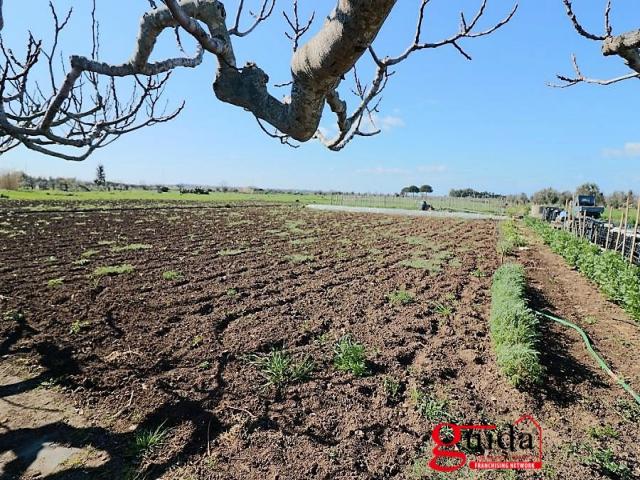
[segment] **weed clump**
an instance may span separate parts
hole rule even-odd
[[[114,246],[111,248],[111,252],[118,253],[120,252],[131,251],[145,250],[153,248],[153,245],[139,243],[130,244],[119,246]]]
[[[370,373],[367,367],[365,348],[363,345],[355,341],[351,335],[345,335],[339,340],[334,349],[334,365],[340,372],[348,372],[357,377],[364,377]]]
[[[93,275],[95,277],[111,276],[134,273],[135,269],[132,265],[128,264],[122,264],[124,265],[108,266],[99,267],[94,270]]]
[[[415,296],[411,293],[407,291],[403,290],[394,290],[394,291],[386,295],[386,298],[390,304],[395,306],[398,305],[407,305],[411,304],[415,302]]]
[[[179,272],[171,270],[172,271],[167,271],[163,273],[163,279],[167,281],[179,281],[183,279],[183,275]]]
[[[276,349],[265,355],[254,355],[248,360],[260,369],[261,373],[265,380],[265,386],[272,386],[279,388],[288,384],[301,383],[309,379],[315,367],[312,361],[308,357],[300,362],[295,362],[289,353],[283,349]]]
[[[56,278],[48,280],[47,284],[49,288],[50,287],[53,288],[61,286],[64,284],[64,277],[60,277],[62,278]]]
[[[136,434],[132,445],[133,455],[137,458],[143,457],[145,455],[164,444],[169,432],[167,428],[165,428],[163,423],[153,430],[145,430]]]
[[[448,403],[444,400],[439,400],[433,396],[417,388],[413,388],[410,393],[410,396],[416,410],[419,414],[430,422],[437,423],[452,421],[453,418],[448,409]]]
[[[315,257],[313,255],[303,254],[294,254],[286,256],[286,259],[293,263],[300,264],[307,263],[313,261]]]
[[[382,386],[385,394],[389,400],[394,402],[398,400],[400,395],[402,385],[400,381],[395,378],[390,376],[386,376],[383,380]]]

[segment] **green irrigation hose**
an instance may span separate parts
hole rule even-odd
[[[570,322],[540,311],[534,311],[540,315],[577,331],[581,336],[589,352],[596,360],[603,370],[617,382],[627,393],[631,395],[636,402],[640,405],[640,396],[626,383],[611,370],[605,362],[594,349],[588,336],[580,327]]]

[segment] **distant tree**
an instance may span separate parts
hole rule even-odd
[[[97,166],[96,173],[96,177],[94,181],[95,184],[100,187],[104,187],[106,184],[106,175],[104,167],[101,163]]]
[[[8,172],[0,173],[0,189],[11,190],[18,190],[22,181],[22,172],[10,171]]]
[[[36,183],[36,179],[33,177],[24,173],[22,173],[22,184],[26,187],[30,189],[35,189]]]
[[[579,186],[576,190],[576,195],[592,195],[596,197],[596,203],[603,204],[605,200],[604,195],[597,184],[593,183],[586,183]]]
[[[533,203],[540,205],[555,205],[561,203],[561,194],[556,190],[552,188],[547,188],[534,193],[532,199]]]
[[[631,201],[634,205],[636,203],[636,199],[635,195],[633,191],[623,192],[625,191],[615,191],[610,195],[606,197],[606,203],[609,207],[614,208],[620,208],[625,207],[629,198]]]
[[[526,205],[529,201],[529,196],[525,193],[519,193],[521,194],[513,195],[507,195],[506,198],[507,203],[512,204],[522,205]]]
[[[432,186],[425,184],[420,187],[419,190],[421,193],[430,194],[428,193],[433,193],[433,189]]]
[[[420,193],[420,189],[419,187],[415,185],[410,185],[412,186],[407,187],[409,193],[415,194]]]
[[[573,193],[569,191],[565,191],[561,193],[560,194],[559,203],[564,206],[567,202],[571,203],[573,201],[573,197],[574,197]]]

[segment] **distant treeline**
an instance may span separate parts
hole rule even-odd
[[[545,188],[535,193],[532,197],[532,203],[540,205],[554,205],[563,206],[568,202],[572,202],[575,195],[591,195],[595,197],[597,204],[615,208],[621,208],[627,204],[629,198],[632,204],[638,203],[638,196],[632,191],[615,191],[609,195],[605,195],[597,184],[593,183],[586,183],[578,186],[574,192],[570,191],[559,191],[553,188]]]
[[[32,176],[19,171],[0,172],[0,189],[11,190],[25,189],[49,191],[53,190],[69,192],[96,191],[120,191],[135,190],[156,191],[160,193],[173,192],[177,191],[183,194],[200,194],[204,195],[214,192],[249,193],[256,193],[273,194],[284,193],[296,195],[314,194],[319,195],[330,193],[339,194],[356,194],[352,192],[326,192],[319,190],[269,189],[254,187],[235,187],[222,184],[218,186],[178,184],[174,185],[158,184],[146,184],[142,183],[136,184],[106,180],[106,175],[103,170],[94,181],[86,181],[71,177],[50,177]]]
[[[459,198],[469,198],[467,197],[476,198],[499,199],[505,199],[507,196],[485,191],[480,192],[475,190],[471,188],[467,188],[463,189],[451,189],[448,196]]]
[[[514,204],[523,205],[530,202],[529,196],[525,193],[506,195],[504,195],[486,191],[480,191],[470,188],[463,189],[454,189],[450,190],[449,195],[450,197],[459,198],[471,198],[490,199],[503,200],[507,204]]]

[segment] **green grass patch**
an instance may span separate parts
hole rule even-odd
[[[163,272],[162,276],[164,280],[169,281],[179,281],[183,279],[184,278],[183,276],[180,272],[171,270]]]
[[[295,362],[290,353],[283,349],[276,349],[267,354],[253,356],[249,358],[250,363],[258,367],[262,376],[266,380],[264,386],[272,386],[279,388],[289,384],[306,382],[310,377],[315,367],[312,361],[308,357],[299,362]]]
[[[422,237],[416,236],[409,236],[411,237],[407,237],[406,242],[407,244],[417,246],[428,246],[432,244],[433,243],[429,240]]]
[[[423,417],[434,424],[453,421],[453,417],[448,410],[448,402],[445,400],[439,400],[434,396],[414,387],[410,393],[411,400],[417,412]]]
[[[245,251],[241,249],[223,249],[218,252],[218,256],[226,257],[229,256],[234,256],[241,255]]]
[[[316,242],[316,238],[304,238],[300,239],[295,239],[290,242],[293,245],[299,246],[302,245],[307,245],[312,244]]]
[[[148,244],[136,243],[126,245],[118,246],[113,246],[110,250],[115,253],[130,251],[134,251],[152,249],[153,247],[152,245]]]
[[[617,439],[620,435],[618,431],[609,425],[603,425],[605,426],[590,427],[588,433],[591,438],[598,440]]]
[[[100,251],[96,249],[90,249],[85,251],[81,254],[81,258],[84,259],[88,259],[98,254],[99,254]]]
[[[145,455],[164,444],[168,436],[169,430],[165,428],[164,423],[153,430],[143,430],[135,435],[132,447],[133,455],[137,458]]]
[[[443,263],[439,260],[434,258],[427,259],[415,257],[400,261],[400,265],[404,267],[419,270],[427,270],[430,274],[434,275],[441,272]]]
[[[161,203],[165,201],[195,201],[203,203],[231,203],[256,202],[301,204],[320,203],[327,204],[331,203],[331,195],[319,194],[304,194],[269,192],[262,193],[226,192],[211,192],[207,195],[191,194],[182,194],[177,190],[161,193],[154,190],[131,189],[124,191],[101,191],[79,192],[67,192],[56,190],[20,190],[16,191],[0,190],[0,194],[5,196],[10,200],[37,201],[93,202],[98,201],[117,201],[130,200],[151,201],[148,203]],[[45,207],[51,209],[54,205]],[[74,207],[61,207],[65,209]]]
[[[524,269],[520,264],[509,263],[502,266],[495,274],[493,278],[490,329],[492,341],[497,357],[497,362],[502,371],[513,385],[518,387],[541,382],[542,370],[537,349],[538,329],[538,321],[535,315],[528,307],[525,300],[525,294],[526,282]]]
[[[431,275],[435,275],[441,272],[443,268],[448,262],[454,258],[452,253],[445,250],[440,251],[427,252],[419,251],[413,252],[411,258],[401,261],[399,264],[404,267],[421,270],[427,270]],[[428,259],[424,257],[428,255]]]
[[[392,401],[398,401],[401,391],[402,384],[399,380],[393,377],[389,376],[385,376],[382,383],[383,390],[387,398]]]
[[[407,291],[403,290],[396,290],[386,295],[387,301],[392,305],[408,305],[415,302],[415,296],[411,293]]]
[[[122,264],[124,265],[109,266],[105,266],[96,268],[93,273],[93,277],[113,276],[132,273],[136,270],[132,265],[128,264]]]
[[[445,318],[449,318],[453,317],[454,311],[455,310],[453,305],[449,303],[437,302],[433,305],[433,311],[437,314]]]
[[[57,278],[48,280],[47,284],[49,288],[50,287],[53,288],[61,286],[64,284],[64,277],[60,277],[62,278]]]
[[[337,343],[334,348],[334,365],[338,371],[350,373],[357,377],[364,377],[370,373],[367,366],[365,347],[361,344],[355,341],[351,335],[344,335]]]
[[[300,264],[307,263],[312,261],[316,258],[312,255],[308,254],[290,254],[292,255],[287,255],[285,258],[289,261],[293,263]]]

